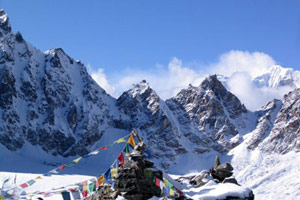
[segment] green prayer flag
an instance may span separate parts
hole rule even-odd
[[[170,188],[174,187],[173,186],[168,180],[167,186]]]
[[[66,164],[67,167],[71,167],[75,165],[75,163],[74,162],[70,162]]]
[[[32,185],[36,182],[34,180],[30,180],[26,183],[29,185]]]
[[[123,153],[129,153],[129,147],[128,143],[127,143],[123,151],[125,152]]]
[[[95,184],[94,183],[90,183],[89,186],[89,191],[95,191]]]

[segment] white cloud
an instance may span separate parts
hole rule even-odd
[[[124,73],[116,78],[117,82],[114,88],[118,88],[118,94],[132,87],[133,84],[138,83],[142,80],[146,80],[150,85],[158,94],[163,99],[169,98],[177,94],[181,89],[186,88],[190,84],[199,85],[204,78],[204,76],[198,72],[188,67],[183,66],[183,62],[175,57],[170,62],[167,67],[161,65],[157,65],[155,69],[150,70],[146,71],[136,70],[128,70]]]
[[[220,56],[218,62],[210,66],[210,72],[220,74],[227,76],[231,76],[233,73],[238,72],[245,72],[247,73],[253,78],[257,76],[261,75],[267,72],[270,68],[272,66],[276,64],[272,57],[264,53],[260,52],[254,52],[231,50],[233,51],[231,51]]]
[[[94,80],[108,93],[112,95],[115,93],[115,87],[110,85],[107,79],[105,73],[104,75],[104,70],[102,68],[98,68],[98,70],[97,71],[93,71],[90,66],[89,68],[88,66],[91,75]]]
[[[171,59],[171,60],[167,66],[159,64],[152,68],[147,70],[135,69],[128,69],[121,71],[117,74],[111,76],[109,80],[114,85],[110,85],[102,69],[99,69],[95,72],[91,72],[92,76],[97,82],[101,86],[109,93],[115,97],[117,97],[123,92],[131,88],[133,84],[138,83],[145,79],[158,94],[161,98],[166,99],[175,96],[182,88],[187,88],[189,84],[191,84],[197,87],[208,74],[220,74],[229,77],[228,86],[231,92],[235,94],[248,109],[252,110],[256,110],[274,98],[281,98],[286,93],[292,89],[288,87],[275,89],[276,88],[258,88],[254,86],[251,80],[256,77],[265,73],[276,63],[272,57],[264,53],[260,52],[236,51],[231,51],[220,56],[218,61],[204,66],[197,65],[196,68],[194,62],[192,67],[175,57]]]
[[[260,108],[268,102],[274,99],[274,98],[281,99],[283,96],[285,94],[292,90],[292,88],[287,86],[278,88],[262,87],[259,88],[255,86],[251,80],[252,80],[250,75],[246,72],[236,72],[229,78],[228,83],[229,90],[238,97],[243,104],[249,109],[254,111],[259,109]]]

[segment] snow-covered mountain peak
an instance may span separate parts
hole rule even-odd
[[[288,86],[293,88],[297,88],[300,87],[300,71],[297,71],[291,68],[285,68],[279,65],[275,65],[270,68],[268,73],[264,74],[253,79],[254,84],[259,87],[269,87],[276,88],[284,86]]]
[[[10,32],[11,32],[11,25],[10,25],[8,16],[4,10],[2,8],[0,11],[0,34],[1,32],[0,36],[1,38],[4,34],[5,35]]]
[[[125,92],[119,97],[117,101],[117,105],[121,108],[122,108],[127,111],[125,112],[135,112],[139,113],[142,110],[146,109],[147,112],[151,112],[153,114],[158,111],[159,104],[160,102],[160,98],[157,94],[149,85],[144,79],[143,81],[142,81],[138,84],[134,84],[132,88]],[[134,107],[135,108],[139,108],[135,111]],[[129,110],[132,109],[132,111]],[[140,120],[142,119],[141,117]]]
[[[142,95],[149,92],[153,92],[154,91],[150,88],[149,83],[146,82],[146,80],[141,81],[139,84],[134,84],[132,89],[131,90],[132,95],[135,97],[139,95]]]

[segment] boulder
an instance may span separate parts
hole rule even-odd
[[[233,174],[233,166],[232,168],[231,164],[227,163],[225,163],[218,165],[219,166],[215,169],[211,169],[210,172],[213,178],[214,178],[221,182],[226,178],[231,177]]]
[[[225,178],[222,183],[232,183],[238,185],[239,185],[237,181],[234,177],[227,177],[229,178]]]
[[[209,171],[205,170],[203,170],[198,174],[200,175],[197,175],[193,178],[191,179],[190,184],[191,184],[195,187],[199,187],[205,185],[208,181],[213,179],[214,178],[210,175]]]

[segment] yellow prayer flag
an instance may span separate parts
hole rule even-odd
[[[83,191],[88,191],[88,185],[86,184],[84,185],[83,186]]]
[[[172,197],[174,194],[174,190],[172,189],[170,189],[170,192],[169,192]]]
[[[72,161],[76,163],[77,163],[83,158],[81,157],[78,158],[74,160]]]
[[[2,196],[0,196],[0,200],[4,200],[4,197]]]
[[[110,170],[111,176],[112,177],[116,177],[117,175],[117,168],[114,168]]]
[[[131,134],[128,140],[128,142],[133,148],[136,144],[135,141],[132,134]]]
[[[38,176],[34,179],[42,179],[42,177],[40,176]]]
[[[101,176],[97,178],[98,182],[100,187],[103,187],[105,182],[105,178],[104,175],[101,175]]]
[[[167,186],[168,181],[165,179],[163,181],[165,186]]]
[[[125,138],[121,138],[117,140],[116,139],[115,143],[119,143],[126,142]]]

